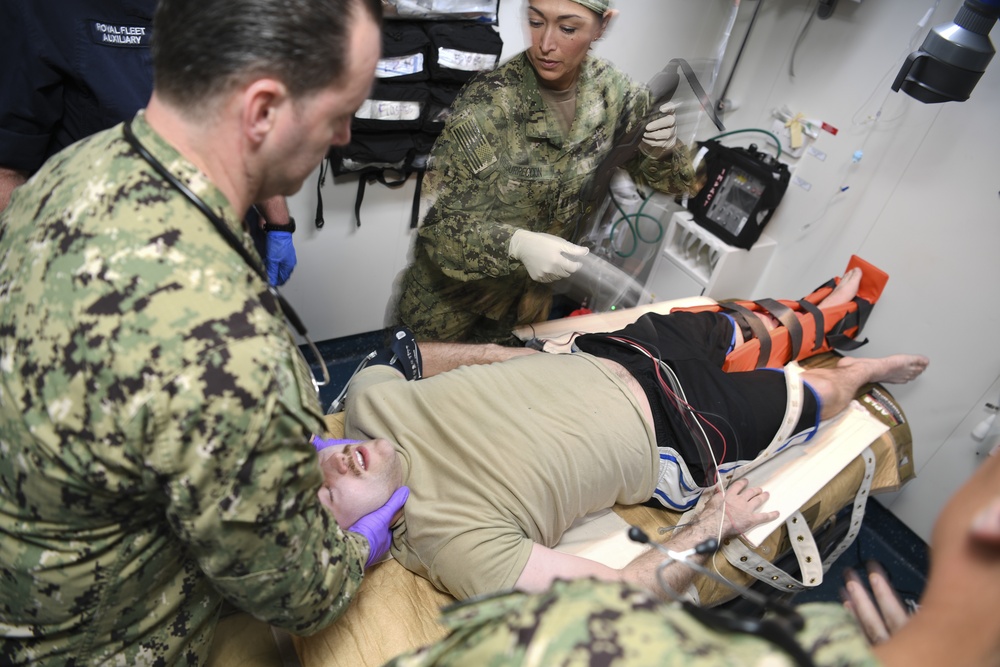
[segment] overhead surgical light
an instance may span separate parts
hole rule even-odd
[[[893,92],[901,90],[925,104],[952,101],[966,101],[995,53],[989,34],[1000,15],[1000,0],[965,0],[953,22],[937,26],[927,35],[919,50],[909,54],[892,85]]]

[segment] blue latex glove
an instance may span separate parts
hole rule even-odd
[[[396,490],[387,502],[380,508],[364,516],[347,530],[361,535],[367,540],[370,546],[370,553],[366,563],[366,569],[381,560],[388,551],[391,544],[392,535],[389,527],[396,512],[403,506],[409,495],[409,487],[403,486]]]
[[[292,233],[279,231],[268,231],[266,235],[266,264],[269,283],[273,286],[281,286],[287,281],[296,265],[297,260],[292,237]]]

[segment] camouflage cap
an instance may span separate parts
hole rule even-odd
[[[610,0],[571,0],[597,13],[598,15],[603,16],[610,6]]]

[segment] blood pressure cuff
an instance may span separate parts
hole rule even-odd
[[[430,64],[431,78],[439,82],[465,83],[480,71],[489,71],[494,69],[499,61],[502,45],[502,40],[498,32],[490,25],[475,23],[456,22],[452,23],[436,23],[425,27],[431,42],[431,60]]]

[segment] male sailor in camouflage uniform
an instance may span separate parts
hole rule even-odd
[[[573,259],[587,250],[570,242],[581,212],[580,193],[600,162],[609,153],[619,132],[632,130],[651,110],[649,93],[608,62],[588,55],[591,43],[602,35],[613,15],[608,0],[529,0],[526,13],[532,46],[496,70],[471,81],[453,105],[453,113],[433,149],[423,187],[425,215],[416,241],[413,260],[400,281],[396,318],[423,340],[511,343],[511,327],[545,318],[551,299],[551,282],[569,275],[581,265]],[[626,167],[636,181],[668,193],[685,193],[694,177],[687,150],[676,144],[672,107],[665,117],[649,122],[641,151]]]
[[[379,53],[380,3],[370,0],[161,0],[154,21],[153,55],[156,85],[148,107],[130,122],[132,138],[120,124],[59,152],[15,193],[0,225],[0,665],[200,665],[206,660],[223,600],[295,633],[310,633],[341,615],[360,585],[366,562],[387,547],[387,524],[401,497],[344,531],[318,500],[321,476],[309,437],[324,428],[312,377],[268,288],[267,277],[242,226],[242,213],[259,197],[294,194],[331,145],[348,142],[350,118],[368,92]],[[203,201],[211,217],[180,193],[183,186]],[[154,160],[180,182],[174,187],[154,167]],[[231,246],[220,232],[235,234]]]

